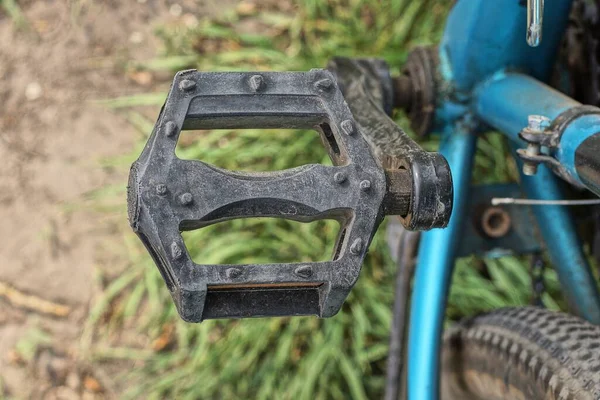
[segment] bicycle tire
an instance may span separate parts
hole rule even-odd
[[[501,309],[469,319],[448,330],[444,336],[442,359],[442,399],[547,399],[600,400],[600,328],[574,316],[533,307]]]

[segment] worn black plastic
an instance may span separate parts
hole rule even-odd
[[[381,61],[335,57],[326,68],[334,72],[357,123],[361,127],[366,139],[378,157],[383,160],[384,167],[391,169],[403,168],[410,172],[412,180],[411,212],[402,218],[403,225],[410,230],[424,230],[445,227],[450,219],[453,202],[453,189],[450,168],[445,158],[440,153],[426,152],[405,133],[387,114],[384,109],[386,104],[386,85],[381,85]],[[377,67],[369,66],[376,62]]]
[[[366,250],[382,217],[381,206],[386,190],[384,170],[372,153],[352,115],[331,73],[327,71],[264,73],[201,73],[193,70],[178,73],[147,145],[131,170],[128,194],[130,224],[148,249],[161,272],[183,319],[196,322],[209,318],[229,318],[286,315],[314,315],[328,317],[336,314],[358,277]],[[198,265],[191,260],[180,234],[183,230],[197,229],[224,220],[257,216],[285,218],[305,222],[328,218],[340,221],[341,231],[332,260],[324,262],[257,265]],[[182,161],[174,155],[181,129],[211,129],[216,128],[314,128],[320,131],[335,166],[307,165],[285,171],[253,173],[227,171],[198,161]]]

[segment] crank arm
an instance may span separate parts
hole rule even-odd
[[[147,145],[131,169],[128,188],[128,212],[130,224],[154,259],[171,293],[181,317],[187,321],[196,322],[212,318],[237,318],[262,316],[315,315],[326,318],[337,313],[358,277],[365,254],[373,236],[386,211],[408,216],[413,208],[414,194],[411,172],[406,169],[384,170],[380,162],[372,153],[362,126],[356,122],[331,72],[315,69],[309,72],[203,73],[191,70],[178,73]],[[193,262],[183,242],[181,231],[201,228],[225,220],[249,217],[278,217],[304,222],[333,218],[340,223],[341,229],[332,259],[324,262],[251,265],[200,265]],[[197,161],[183,161],[175,156],[175,149],[181,130],[219,128],[316,128],[335,166],[307,165],[283,171],[254,173],[228,171]],[[443,204],[449,211],[452,201]]]
[[[393,99],[392,83],[386,63],[377,59],[358,59],[335,57],[326,68],[334,73],[354,117],[371,148],[386,170],[404,169],[409,173],[411,184],[411,210],[405,215],[400,215],[404,227],[410,230],[427,230],[446,226],[451,214],[453,197],[452,180],[448,163],[441,154],[425,151],[404,132],[387,114],[391,114]]]

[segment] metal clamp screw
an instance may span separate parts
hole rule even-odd
[[[528,125],[526,129],[531,132],[535,132],[542,133],[550,126],[550,119],[544,116],[538,115],[530,115],[528,118]],[[525,161],[523,164],[523,174],[529,176],[537,174],[538,164],[530,161]],[[528,143],[525,152],[526,155],[531,156],[536,156],[540,154],[541,145],[537,143]]]

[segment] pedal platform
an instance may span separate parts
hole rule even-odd
[[[365,254],[384,213],[382,205],[391,181],[395,183],[394,202],[406,202],[403,212],[408,212],[412,194],[412,184],[409,172],[400,170],[387,174],[372,153],[332,74],[325,70],[313,70],[309,72],[207,73],[189,70],[177,74],[150,138],[139,159],[132,165],[128,185],[128,215],[130,224],[154,259],[171,293],[181,317],[186,321],[195,322],[213,318],[236,318],[266,316],[313,315],[328,317],[337,313],[358,277]],[[304,222],[326,219],[337,219],[341,227],[332,260],[323,262],[249,265],[199,265],[192,261],[181,236],[181,231],[197,229],[225,220],[250,217],[278,217]],[[175,156],[176,145],[182,129],[311,128],[319,132],[333,162],[333,166],[307,165],[287,170],[262,173],[227,171],[199,161],[184,161]]]

